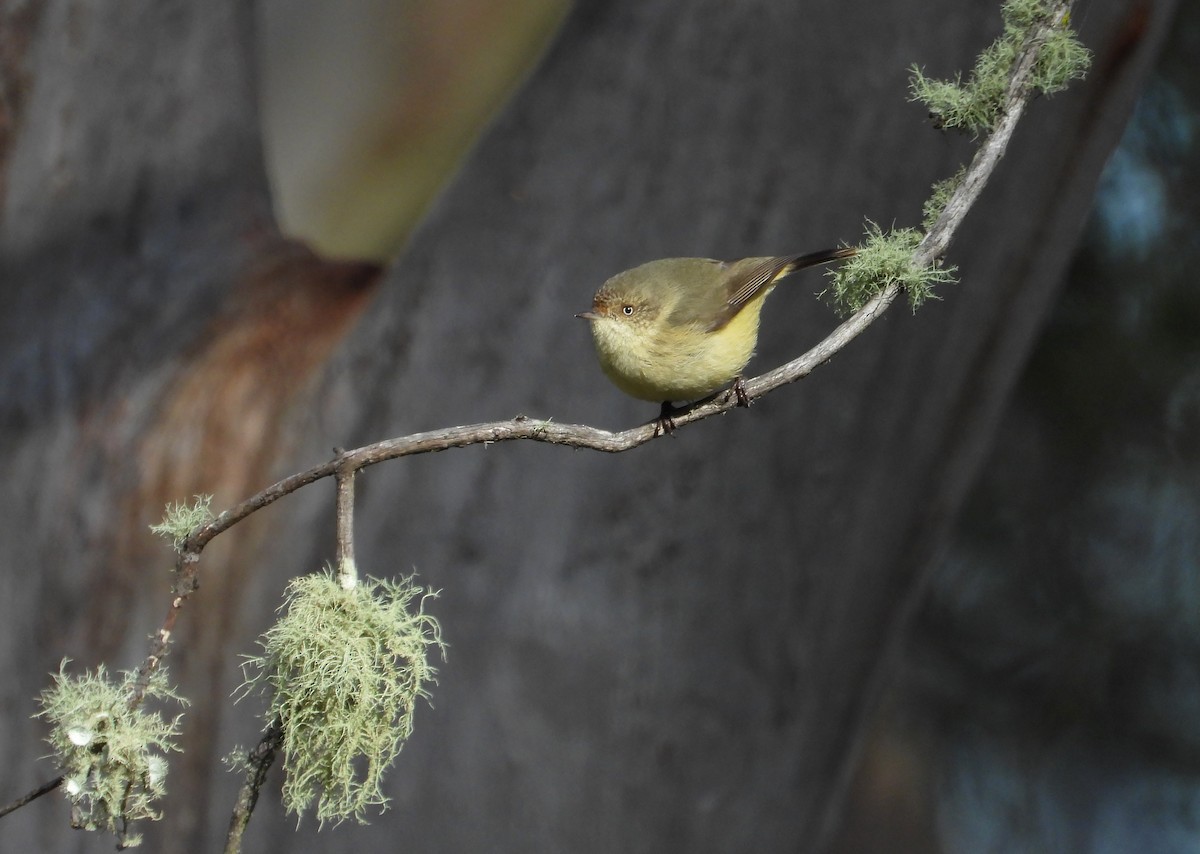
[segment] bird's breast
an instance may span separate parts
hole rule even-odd
[[[636,398],[655,402],[695,400],[707,396],[727,385],[742,371],[753,353],[757,335],[760,304],[749,306],[718,330],[708,331],[695,324],[669,326],[664,322],[637,325],[613,318],[599,318],[592,322],[594,342],[604,372],[622,391]]]

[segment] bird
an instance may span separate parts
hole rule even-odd
[[[779,281],[798,270],[854,256],[857,250],[850,246],[799,255],[745,258],[729,262],[705,258],[668,258],[650,261],[609,278],[595,293],[591,309],[575,316],[589,321],[601,369],[620,390],[635,398],[663,404],[658,421],[663,431],[673,431],[672,402],[703,399],[732,384],[740,406],[748,405],[741,374],[755,349],[763,303]]]

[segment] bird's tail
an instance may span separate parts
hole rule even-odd
[[[788,275],[805,268],[851,257],[857,254],[857,249],[853,247],[839,247],[841,248],[823,250],[793,257],[784,268],[781,275]]]

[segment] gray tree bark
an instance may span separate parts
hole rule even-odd
[[[617,427],[655,414],[609,387],[596,366],[586,328],[571,317],[610,273],[657,256],[798,253],[858,238],[863,220],[915,224],[929,184],[954,172],[970,145],[935,133],[906,96],[907,67],[916,61],[937,75],[964,68],[999,27],[995,8],[957,3],[593,2],[580,2],[534,76],[501,115],[373,296],[370,266],[322,262],[274,233],[259,156],[246,4],[163,2],[143,11],[65,0],[1,10],[5,97],[0,272],[7,308],[0,323],[0,575],[6,726],[0,750],[13,796],[48,776],[32,700],[64,654],[87,666],[134,667],[166,601],[168,555],[145,531],[167,500],[211,491],[219,507],[340,447],[448,424],[524,414]],[[391,777],[392,809],[365,827],[297,831],[268,793],[249,828],[247,850],[582,851],[817,851],[833,825],[892,651],[990,438],[990,430],[1057,288],[1096,182],[1170,16],[1171,3],[1093,2],[1076,21],[1097,62],[1087,83],[1035,106],[952,257],[963,281],[914,317],[898,309],[812,378],[753,407],[615,458],[525,445],[477,448],[381,466],[359,477],[358,562],[366,574],[418,573],[443,595],[433,606],[451,647],[437,687]],[[187,755],[173,767],[165,822],[147,830],[153,850],[214,850],[238,784],[214,759],[255,734],[249,706],[229,707],[239,659],[269,622],[287,577],[317,569],[332,553],[332,485],[308,488],[211,549],[169,666],[190,699]],[[765,368],[797,354],[833,327],[835,316],[811,296],[823,283],[810,275],[779,289],[769,305],[756,363]],[[69,836],[62,801],[47,797],[0,824],[13,849],[101,850],[110,840]]]

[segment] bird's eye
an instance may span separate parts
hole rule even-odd
[[[622,309],[624,316],[632,316],[634,313],[634,307],[631,305],[624,305]]]

